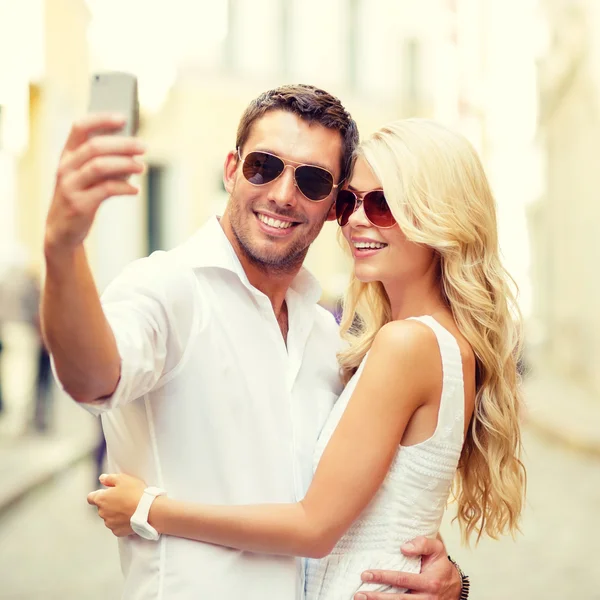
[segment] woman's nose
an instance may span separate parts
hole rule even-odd
[[[364,211],[364,205],[362,200],[357,200],[358,207],[354,211],[349,217],[348,222],[351,226],[356,227],[367,227],[371,226],[370,220],[369,222]]]

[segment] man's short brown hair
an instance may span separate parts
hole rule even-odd
[[[342,138],[341,176],[340,181],[345,180],[349,176],[354,152],[359,140],[357,125],[348,112],[337,98],[323,90],[310,85],[299,84],[283,86],[264,92],[249,104],[241,118],[237,131],[236,142],[236,148],[241,149],[248,138],[253,124],[266,113],[273,110],[281,110],[293,113],[308,123],[317,123],[329,129],[338,130]]]

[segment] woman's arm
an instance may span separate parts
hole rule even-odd
[[[182,502],[166,497],[157,497],[150,510],[149,523],[161,533],[255,552],[315,557],[321,557],[329,553],[340,538],[373,498],[386,475],[411,416],[438,388],[441,371],[437,341],[432,331],[422,324],[412,321],[398,321],[385,325],[376,336],[359,382],[339,423],[325,450],[305,498],[298,503],[227,506],[205,505]],[[129,533],[128,520],[137,506],[144,484],[138,480],[117,476],[104,484],[117,483],[111,489],[95,493],[100,514],[111,529]],[[119,477],[124,483],[119,491]]]

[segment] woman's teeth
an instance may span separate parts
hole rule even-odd
[[[387,246],[387,244],[376,242],[353,242],[353,245],[358,249],[379,249],[383,248]]]

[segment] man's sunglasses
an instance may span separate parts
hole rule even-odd
[[[238,147],[238,155],[242,163],[242,172],[248,182],[257,186],[265,185],[274,181],[282,174],[287,166],[293,169],[295,185],[306,198],[312,201],[321,201],[328,197],[342,182],[334,185],[334,178],[331,172],[323,168],[312,165],[303,164],[293,161],[285,161],[276,155],[262,151],[253,151],[248,153],[244,159],[241,155],[241,151]]]
[[[391,212],[384,195],[383,190],[373,190],[364,194],[361,199],[352,191],[346,189],[338,192],[336,203],[336,217],[339,225],[343,227],[347,224],[350,217],[358,208],[362,202],[366,217],[373,226],[380,228],[391,228],[397,223]]]

